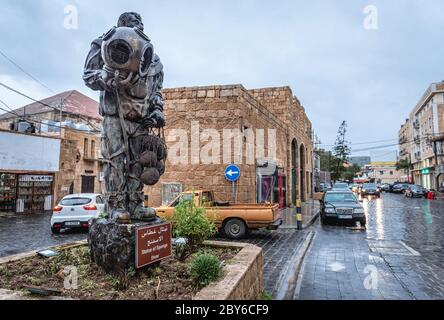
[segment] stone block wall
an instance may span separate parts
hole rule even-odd
[[[224,161],[223,152],[224,129],[253,130],[256,134],[256,129],[264,129],[264,143],[265,141],[263,156],[268,157],[268,129],[275,129],[277,146],[272,142],[272,147],[276,149],[276,157],[279,164],[283,167],[287,166],[286,145],[287,136],[285,128],[282,123],[272,112],[262,105],[244,88],[240,85],[229,85],[225,86],[216,86],[168,89],[164,90],[166,125],[165,135],[169,149],[169,157],[165,174],[157,185],[153,187],[147,187],[145,191],[149,196],[149,205],[158,207],[162,202],[162,183],[182,183],[185,189],[211,189],[215,191],[216,199],[220,201],[232,201],[232,184],[225,179],[223,173],[226,166],[231,163],[237,163],[242,173],[237,185],[237,202],[256,202],[256,167],[255,158],[251,163],[251,157],[247,158],[246,151],[248,141],[245,137],[242,142],[242,157],[235,153],[233,146],[231,161]],[[193,153],[193,143],[200,148],[204,148],[208,141],[192,142],[191,133],[199,130],[201,136],[205,129],[214,129],[219,133],[220,142],[219,162],[207,164],[203,163],[198,154]],[[173,163],[171,158],[178,154],[174,149],[176,142],[170,139],[173,132],[178,129],[184,129],[188,136],[184,138],[188,145],[188,155],[184,158],[187,163]],[[194,125],[192,129],[192,122],[198,123],[199,127]]]
[[[262,249],[254,245],[231,242],[207,241],[206,244],[218,247],[225,247],[227,248],[234,247],[242,250],[224,267],[224,275],[222,279],[217,282],[211,284],[203,289],[195,296],[194,300],[260,300],[263,292],[263,254]]]
[[[261,104],[265,106],[283,122],[287,129],[286,150],[287,164],[285,167],[287,179],[287,190],[292,190],[292,142],[296,140],[297,150],[296,154],[297,190],[297,197],[301,199],[301,188],[299,187],[301,166],[304,165],[305,177],[305,199],[311,198],[313,188],[310,176],[313,171],[313,153],[312,130],[312,125],[303,107],[297,97],[294,96],[290,87],[286,86],[282,87],[277,87],[248,90]],[[301,146],[305,151],[305,160],[302,164],[300,154]],[[291,203],[291,192],[287,192],[287,203]]]
[[[62,131],[62,137],[60,157],[60,171],[55,174],[54,189],[54,200],[57,202],[70,193],[70,187],[73,182],[73,193],[81,193],[82,181],[82,176],[94,176],[94,192],[98,193],[102,192],[101,184],[99,180],[101,167],[98,161],[100,142],[100,136],[97,134],[91,134],[65,128]],[[83,154],[85,150],[84,145],[86,140],[88,145],[87,154]],[[90,151],[92,146],[91,141],[93,141],[94,150]]]

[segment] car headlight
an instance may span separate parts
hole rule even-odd
[[[362,208],[356,208],[358,209],[354,209],[354,213],[359,214],[364,214],[365,212],[366,211]]]
[[[366,192],[366,189],[362,189],[363,192]]]
[[[328,208],[324,210],[326,211],[324,212],[329,213],[336,213],[336,210],[333,208]]]

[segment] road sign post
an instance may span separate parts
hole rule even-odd
[[[236,183],[240,177],[241,172],[238,166],[234,165],[231,165],[227,166],[224,172],[225,178],[232,183],[232,202],[236,203],[237,202],[236,191]]]

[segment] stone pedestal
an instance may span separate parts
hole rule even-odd
[[[131,268],[135,269],[136,229],[140,227],[152,226],[163,222],[158,218],[152,222],[134,222],[130,224],[119,224],[113,220],[99,219],[93,221],[88,236],[88,243],[90,248],[92,260],[106,271],[118,274],[120,274]]]

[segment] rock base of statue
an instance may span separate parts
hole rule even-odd
[[[131,269],[135,270],[136,266],[136,230],[140,228],[162,224],[163,222],[159,217],[151,222],[133,221],[127,224],[122,224],[110,219],[95,219],[91,224],[88,236],[88,244],[90,248],[91,256],[91,260],[108,272],[117,274],[121,274]]]

